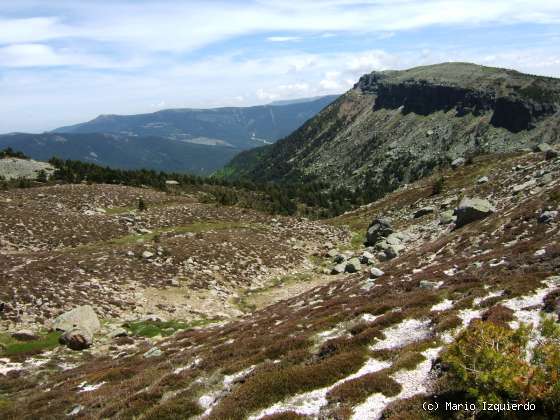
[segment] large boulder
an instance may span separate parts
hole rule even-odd
[[[349,273],[353,273],[361,271],[361,266],[360,262],[358,258],[352,258],[346,263],[345,270],[345,271]]]
[[[66,332],[77,328],[82,330],[86,330],[92,335],[99,331],[101,327],[100,321],[93,309],[90,305],[83,305],[75,308],[57,317],[52,324],[52,328],[56,330]]]
[[[423,207],[417,210],[413,215],[414,218],[419,218],[429,214],[431,214],[435,212],[435,208],[431,206],[426,206],[428,207]]]
[[[65,332],[60,338],[59,341],[64,344],[68,347],[73,350],[83,350],[89,348],[93,344],[93,340],[92,333],[85,329],[79,328],[75,328]]]
[[[484,199],[464,197],[455,211],[457,217],[456,226],[458,228],[478,220],[485,218],[496,211],[493,205],[488,201]]]
[[[366,245],[373,245],[377,243],[381,239],[385,238],[394,232],[389,220],[385,218],[375,218],[372,222],[368,228],[366,236]]]

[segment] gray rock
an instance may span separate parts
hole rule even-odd
[[[86,330],[92,334],[94,334],[101,329],[101,325],[97,316],[93,309],[90,305],[83,305],[75,308],[61,315],[54,320],[52,324],[52,328],[59,331],[69,331],[77,328],[82,330]]]
[[[547,160],[551,160],[556,158],[559,156],[559,152],[557,150],[551,149],[545,152],[545,159]]]
[[[337,254],[334,258],[333,262],[334,261],[337,265],[338,264],[345,262],[347,260],[347,256],[343,254]]]
[[[150,259],[154,257],[154,253],[148,251],[144,251],[142,254],[142,257],[145,259]]]
[[[365,264],[372,264],[375,258],[373,254],[368,251],[364,251],[361,256],[360,259],[360,263]]]
[[[425,280],[421,280],[419,286],[420,288],[425,289],[437,289],[441,286],[442,282],[438,282]]]
[[[447,210],[441,213],[440,212],[440,217],[439,224],[442,225],[446,225],[455,222],[457,218],[454,214],[454,210]]]
[[[335,258],[338,253],[339,252],[335,249],[329,249],[326,255],[331,258]]]
[[[373,267],[370,270],[370,277],[373,278],[377,278],[383,276],[385,273],[381,270],[379,268]]]
[[[65,332],[60,338],[59,341],[64,344],[68,347],[73,350],[83,350],[89,348],[93,344],[93,340],[92,333],[86,329],[80,328],[75,328]]]
[[[483,184],[488,182],[489,180],[490,179],[486,176],[484,176],[480,177],[477,181],[477,184]]]
[[[32,341],[38,339],[38,338],[37,334],[30,330],[25,329],[27,330],[20,330],[13,333],[10,335],[15,339],[21,341]]]
[[[425,207],[421,208],[414,213],[413,217],[415,218],[419,218],[426,215],[431,214],[435,212],[435,208],[430,206]]]
[[[455,214],[457,218],[456,223],[456,227],[458,228],[478,220],[485,218],[496,211],[493,205],[489,201],[482,199],[464,197],[455,211]]]
[[[353,273],[361,271],[361,266],[360,262],[358,258],[352,258],[346,263],[345,270],[345,271],[349,273]]]
[[[552,174],[548,173],[544,175],[540,178],[538,184],[541,186],[547,185],[554,181],[554,178]]]
[[[552,148],[549,144],[545,143],[540,143],[533,148],[534,152],[545,152],[545,153],[551,150],[552,150]]]
[[[331,271],[331,274],[336,275],[345,272],[346,264],[345,262],[335,265]]]
[[[459,167],[464,165],[465,163],[465,159],[460,157],[456,159],[451,162],[451,165],[453,169],[457,169]]]
[[[385,242],[390,245],[401,245],[402,241],[403,241],[404,237],[397,232],[390,235],[385,239]]]
[[[112,338],[124,337],[128,336],[128,331],[125,329],[121,327],[120,327],[113,330],[109,333],[109,337]]]
[[[546,224],[550,223],[555,219],[558,217],[558,211],[545,211],[540,214],[538,218],[538,222],[542,224]]]
[[[526,189],[534,187],[536,184],[536,180],[532,179],[524,183],[515,185],[511,188],[514,193],[518,193]]]
[[[163,353],[158,347],[154,347],[152,348],[143,354],[143,357],[146,358],[160,357]]]
[[[373,245],[381,239],[386,237],[393,233],[393,229],[391,225],[389,220],[385,218],[375,218],[372,222],[368,228],[366,238],[366,245]]]

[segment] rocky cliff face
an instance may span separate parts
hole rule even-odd
[[[375,72],[362,76],[352,89],[291,135],[272,146],[245,153],[232,161],[227,170],[235,175],[261,180],[289,180],[314,179],[336,186],[382,192],[388,191],[426,175],[459,157],[528,148],[542,142],[555,143],[560,141],[560,80],[523,74],[518,72],[463,63],[447,63],[401,71]]]

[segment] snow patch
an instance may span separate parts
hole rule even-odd
[[[430,331],[429,330],[430,320],[423,320],[407,319],[396,325],[382,331],[385,335],[385,339],[379,341],[370,347],[373,350],[377,350],[395,348],[401,347],[415,341],[421,340],[427,337]]]
[[[448,299],[446,299],[441,302],[432,306],[431,309],[432,312],[437,311],[444,311],[452,308],[453,306],[453,301]]]

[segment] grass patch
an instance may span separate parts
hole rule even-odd
[[[196,327],[204,326],[212,322],[212,320],[206,318],[187,322],[177,320],[163,321],[154,321],[150,320],[142,321],[129,322],[123,325],[132,335],[151,338],[157,336],[167,337],[172,335],[178,331],[189,329]]]
[[[15,339],[8,335],[0,335],[0,355],[9,357],[18,356],[23,357],[38,354],[44,351],[52,349],[60,345],[59,340],[61,333],[59,332],[51,332],[40,336],[37,340],[27,341],[20,341]]]

